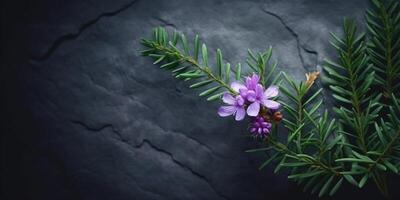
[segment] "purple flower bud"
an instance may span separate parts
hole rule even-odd
[[[250,132],[253,136],[258,137],[262,137],[262,138],[266,137],[270,133],[272,125],[272,124],[266,121],[265,120],[262,116],[258,116],[253,118],[250,124]]]

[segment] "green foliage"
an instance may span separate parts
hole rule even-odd
[[[398,1],[384,1],[372,0],[372,9],[367,11],[366,18],[369,38],[368,45],[368,54],[370,58],[370,62],[376,72],[375,82],[380,91],[384,91],[382,95],[386,98],[390,98],[390,94],[395,93],[398,97],[400,94],[400,19],[400,7]]]
[[[248,50],[247,69],[243,69],[240,63],[233,66],[224,62],[221,50],[217,49],[215,53],[215,62],[209,58],[209,50],[196,35],[192,43],[188,42],[186,36],[174,31],[170,37],[164,28],[155,28],[152,39],[143,39],[142,44],[148,48],[142,51],[142,55],[154,58],[154,64],[158,64],[161,68],[171,71],[176,78],[192,82],[189,88],[201,88],[200,96],[206,97],[209,101],[219,99],[223,93],[228,92],[235,95],[237,93],[229,86],[233,79],[240,80],[251,73],[255,73],[259,75],[264,86],[272,83],[280,86],[280,102],[284,113],[283,126],[278,128],[274,123],[273,131],[262,143],[266,146],[246,151],[263,155],[267,152],[268,158],[261,164],[260,170],[271,164],[275,164],[274,173],[288,173],[288,178],[303,186],[305,190],[315,193],[319,196],[335,194],[345,182],[360,188],[373,181],[384,196],[388,194],[386,178],[389,174],[400,174],[400,28],[400,4],[394,1],[372,0],[372,9],[366,13],[367,34],[359,33],[353,20],[345,19],[343,25],[343,36],[332,34],[331,44],[336,50],[338,57],[325,62],[323,80],[330,90],[335,101],[334,111],[335,119],[330,116],[328,110],[322,111],[322,88],[313,89],[313,84],[320,72],[308,73],[306,81],[297,82],[285,73],[274,74],[278,62],[271,62],[272,48],[268,48],[265,52],[257,53]],[[277,133],[282,128],[287,130],[288,136]]]
[[[346,179],[361,189],[371,177],[383,195],[388,196],[388,191],[385,177],[390,173],[398,174],[399,168],[398,150],[400,142],[399,134],[400,130],[398,122],[400,111],[398,107],[400,60],[399,49],[400,37],[400,15],[398,3],[393,1],[384,1],[372,0],[373,9],[367,11],[367,21],[368,33],[367,37],[363,33],[357,34],[356,26],[351,20],[345,19],[344,24],[344,34],[342,38],[332,33],[332,44],[337,51],[338,57],[337,62],[327,60],[324,69],[327,74],[325,81],[328,85],[336,102],[335,112],[338,119],[338,133],[343,136],[344,156],[336,160],[336,162],[344,163],[345,174],[354,176],[358,182],[351,179]]]
[[[327,60],[324,69],[327,73],[325,80],[332,92],[332,96],[336,99],[338,105],[334,109],[342,126],[340,132],[353,140],[357,143],[357,151],[367,152],[368,146],[366,142],[367,134],[371,128],[371,122],[377,118],[382,106],[378,105],[379,95],[374,98],[368,93],[374,80],[375,71],[372,69],[372,65],[368,63],[368,58],[366,51],[365,39],[364,34],[357,35],[356,31],[356,27],[352,21],[344,19],[344,37],[340,38],[332,33],[333,40],[331,43],[337,51],[339,56],[338,63]]]
[[[240,63],[231,68],[231,63],[224,63],[221,50],[217,48],[216,55],[216,67],[211,67],[206,44],[203,43],[200,48],[200,40],[198,35],[195,36],[192,48],[190,46],[186,37],[184,34],[180,34],[176,31],[173,32],[172,37],[169,37],[168,33],[163,27],[159,27],[153,30],[153,39],[142,39],[141,44],[148,48],[141,51],[142,55],[151,57],[155,60],[153,64],[160,64],[160,68],[172,71],[175,78],[195,82],[190,85],[190,88],[200,88],[204,90],[198,95],[208,97],[207,100],[210,101],[218,99],[226,92],[233,94],[237,94],[230,86],[232,75],[235,79],[240,80],[244,72]],[[272,47],[265,52],[255,54],[248,49],[249,57],[247,61],[252,72],[262,75],[262,82],[272,81],[271,77],[276,67],[276,62],[270,66],[270,60],[272,53]],[[267,67],[269,71],[268,76],[264,76]]]
[[[285,115],[283,123],[289,132],[285,142],[279,142],[282,138],[275,132],[266,139],[267,146],[272,148],[262,148],[254,150],[247,150],[250,152],[268,151],[271,156],[261,165],[260,169],[273,162],[277,164],[275,169],[275,173],[287,170],[289,174],[288,178],[304,186],[304,190],[308,190],[321,196],[326,194],[333,195],[340,187],[343,181],[343,175],[341,174],[344,164],[334,161],[343,156],[343,136],[335,132],[337,125],[335,120],[329,120],[328,113],[326,109],[321,116],[319,111],[322,104],[321,94],[322,88],[311,94],[310,86],[313,85],[309,81],[297,83],[283,72],[284,81],[281,85],[280,90],[283,93],[282,97],[287,101],[281,101]]]

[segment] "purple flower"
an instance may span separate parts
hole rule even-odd
[[[242,97],[243,96],[238,95],[235,97],[234,97],[228,93],[225,93],[222,98],[222,99],[224,103],[228,104],[228,106],[221,106],[218,111],[219,116],[224,117],[232,115],[235,115],[235,119],[238,121],[243,120],[245,116],[246,111],[245,113],[244,105],[245,101]]]
[[[240,94],[244,100],[245,99],[249,104],[247,111],[248,116],[257,116],[260,110],[260,104],[261,104],[270,109],[278,109],[280,105],[279,103],[269,99],[278,95],[278,87],[274,86],[270,86],[265,92],[262,85],[258,83],[260,79],[258,75],[254,74],[250,77],[246,77],[246,84],[244,85],[238,82],[233,82],[231,85],[232,89]]]
[[[253,118],[251,123],[250,126],[250,132],[255,136],[265,137],[270,133],[272,125],[268,122],[261,116],[258,116]]]

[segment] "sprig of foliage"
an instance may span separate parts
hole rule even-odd
[[[327,59],[324,69],[327,73],[325,80],[333,94],[333,98],[337,100],[337,105],[334,109],[344,130],[341,130],[342,133],[357,141],[357,150],[364,153],[368,151],[368,147],[366,141],[367,134],[371,126],[370,122],[374,120],[382,107],[378,105],[379,95],[375,99],[368,93],[373,82],[375,73],[368,61],[368,57],[366,53],[365,38],[365,34],[357,35],[355,23],[345,18],[344,23],[344,37],[341,38],[332,33],[333,40],[331,43],[336,49],[339,55],[338,64]]]
[[[282,84],[280,89],[287,101],[281,101],[285,113],[284,126],[288,129],[289,133],[284,144],[277,140],[281,139],[274,134],[266,139],[267,146],[273,149],[266,149],[264,148],[247,151],[252,152],[260,150],[269,150],[272,156],[261,165],[260,169],[274,161],[277,165],[274,172],[277,173],[285,169],[289,170],[288,178],[291,179],[304,186],[304,190],[309,190],[313,193],[317,192],[320,197],[326,194],[333,195],[339,189],[345,177],[341,172],[344,164],[335,162],[336,159],[341,157],[343,153],[341,142],[342,143],[343,136],[335,133],[337,122],[329,119],[327,109],[321,116],[319,111],[322,104],[321,93],[321,88],[312,94],[310,89],[315,79],[318,75],[318,72],[308,74],[308,81],[297,83],[283,72],[287,85]]]
[[[200,41],[198,35],[194,38],[194,44],[191,52],[186,36],[175,31],[173,33],[171,38],[169,37],[167,31],[163,28],[159,27],[153,30],[153,40],[142,39],[142,44],[148,48],[140,52],[145,56],[153,57],[155,60],[153,64],[161,64],[160,68],[172,71],[173,75],[177,78],[187,81],[192,80],[196,82],[189,86],[192,88],[198,88],[207,87],[207,89],[201,92],[199,96],[208,96],[207,100],[217,100],[223,93],[227,91],[233,94],[237,93],[229,86],[229,81],[231,77],[232,70],[229,63],[224,63],[222,59],[222,54],[220,50],[217,50],[217,72],[213,72],[209,66],[209,62],[207,46],[204,44],[200,45]],[[239,63],[236,68],[239,73],[241,67]],[[178,43],[182,48],[178,48]],[[240,74],[236,75],[240,77]],[[202,59],[198,58],[201,56]]]
[[[397,84],[399,68],[396,60],[400,58],[393,56],[393,52],[399,51],[398,44],[392,44],[399,41],[398,29],[399,25],[396,11],[398,3],[373,0],[374,9],[367,12],[367,19],[369,34],[366,38],[364,33],[358,35],[353,21],[345,19],[344,24],[344,36],[341,38],[334,34],[332,44],[337,50],[339,58],[337,63],[327,60],[324,69],[328,74],[325,80],[332,92],[337,104],[334,109],[339,120],[339,131],[344,137],[345,154],[343,158],[337,159],[336,162],[347,163],[346,167],[351,175],[359,179],[358,186],[362,188],[371,177],[383,195],[388,196],[386,176],[389,172],[398,173],[399,169],[399,160],[391,159],[393,157],[398,158],[398,146],[400,142],[399,134],[400,130],[397,123],[400,111],[397,107],[399,101],[395,93],[399,92]],[[392,100],[386,102],[385,98]]]
[[[160,68],[172,71],[175,78],[182,79],[186,81],[194,81],[189,88],[208,88],[201,92],[199,96],[209,97],[206,100],[211,101],[218,99],[226,92],[237,94],[230,86],[232,75],[236,80],[240,80],[244,73],[240,62],[233,68],[230,63],[225,63],[220,49],[216,49],[216,65],[213,69],[210,65],[207,46],[203,42],[202,46],[198,35],[195,36],[192,49],[185,35],[174,31],[171,38],[167,31],[161,27],[154,29],[152,39],[142,39],[142,43],[147,49],[141,51],[142,55],[151,57],[155,60],[153,64],[161,64]],[[261,53],[255,54],[250,50],[248,50],[249,56],[247,60],[251,71],[264,75],[266,68],[269,67],[269,76],[262,76],[262,82],[264,85],[266,81],[270,81],[272,73],[276,67],[276,63],[269,66],[272,53],[272,47],[266,51]]]
[[[390,98],[390,94],[395,93],[397,96],[400,95],[400,21],[400,9],[399,2],[391,0],[387,1],[372,0],[372,8],[366,12],[366,18],[369,38],[368,45],[368,54],[370,58],[370,62],[376,72],[375,81],[379,91],[384,91],[382,95],[386,98]]]

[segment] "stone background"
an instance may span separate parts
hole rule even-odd
[[[236,123],[231,119],[220,119],[216,113],[218,103],[210,104],[197,96],[198,92],[187,89],[188,84],[174,80],[168,72],[163,71],[152,65],[151,60],[138,55],[140,37],[150,37],[152,27],[163,26],[180,30],[190,37],[198,33],[210,49],[222,48],[225,60],[232,63],[243,62],[248,48],[259,51],[271,46],[275,49],[273,59],[279,61],[279,68],[297,79],[303,79],[306,72],[318,69],[325,58],[335,56],[333,49],[329,44],[329,32],[340,32],[343,16],[350,16],[362,21],[364,9],[369,5],[366,0],[339,1],[329,0],[322,1],[314,0],[220,1],[106,0],[42,0],[38,1],[2,3],[2,109],[4,130],[2,138],[2,199],[170,199],[298,199],[313,199],[317,197],[302,192],[296,185],[287,181],[285,175],[274,175],[271,168],[261,171],[257,169],[266,155],[247,154],[243,151],[256,147],[258,142],[246,137],[246,123]],[[335,198],[355,196],[367,199],[380,199],[375,188],[369,187],[362,191],[344,186]]]

